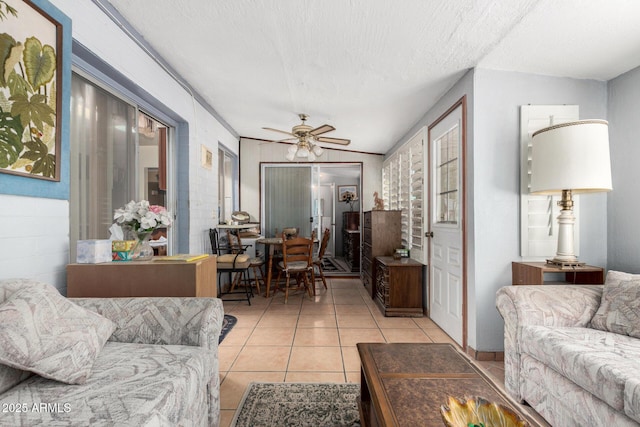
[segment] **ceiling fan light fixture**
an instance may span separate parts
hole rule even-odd
[[[313,148],[313,153],[317,156],[319,157],[320,156],[323,154],[323,149],[319,145],[315,145]]]
[[[308,148],[304,146],[300,146],[302,147],[299,147],[296,155],[298,156],[296,157],[301,157],[305,158],[309,156],[309,152],[310,153]]]
[[[295,157],[295,153],[290,152],[286,155],[286,159],[290,161],[293,161]]]
[[[296,151],[297,153],[298,148],[297,144],[291,144],[288,149],[288,153],[291,153],[295,155]]]
[[[307,158],[308,160],[308,161],[312,162],[316,160],[316,156],[315,155],[313,152],[314,151],[310,151]]]

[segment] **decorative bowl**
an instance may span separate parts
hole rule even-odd
[[[500,404],[488,401],[481,397],[467,397],[465,401],[461,401],[454,397],[448,396],[448,405],[441,405],[441,413],[444,424],[448,427],[530,427],[529,423],[522,419],[514,412],[510,409]]]

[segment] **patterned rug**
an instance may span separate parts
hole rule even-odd
[[[327,257],[322,259],[323,267],[323,271],[326,273],[343,272],[347,272],[347,268],[343,261],[342,263],[334,258]]]
[[[316,427],[323,426],[330,427],[360,426],[357,403],[360,393],[360,384],[328,383],[266,383],[252,382],[248,386],[244,396],[238,407],[231,425],[233,427],[243,427],[301,426]]]
[[[231,315],[229,315],[225,314],[224,316],[221,333],[219,337],[219,344],[220,344],[228,333],[233,327],[237,322],[237,318]]]

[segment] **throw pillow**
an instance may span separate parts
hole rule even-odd
[[[0,363],[19,369],[30,371],[45,377],[70,384],[84,384],[88,378],[96,358],[107,340],[115,330],[115,325],[111,320],[77,305],[65,298],[51,285],[25,287],[17,291],[0,306]]]
[[[609,271],[607,274],[600,306],[590,322],[592,328],[624,335],[640,338],[640,275],[636,275],[614,271]]]

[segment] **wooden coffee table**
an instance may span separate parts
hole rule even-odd
[[[357,346],[361,361],[361,395],[359,404],[361,426],[435,426],[444,425],[440,412],[440,406],[447,403],[449,395],[460,398],[480,396],[489,401],[499,403],[510,408],[533,426],[541,426],[538,422],[519,409],[517,403],[496,385],[463,354],[450,344],[394,343],[385,344],[375,343],[359,343]]]

